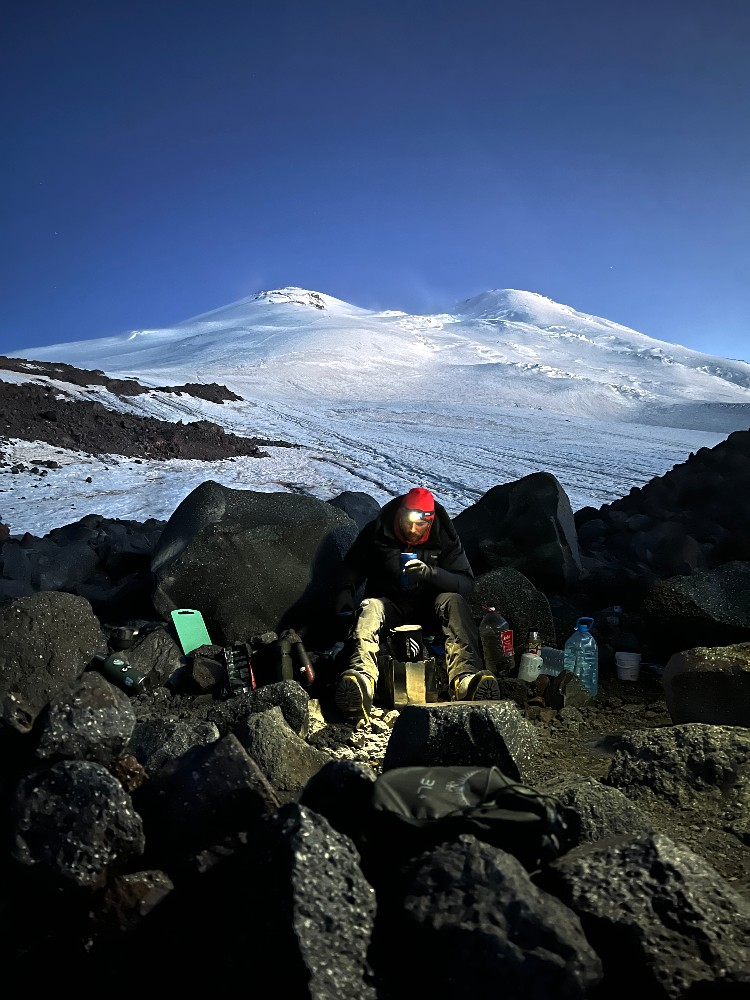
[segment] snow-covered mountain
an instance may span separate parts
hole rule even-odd
[[[750,427],[750,365],[694,352],[559,304],[534,292],[491,290],[431,316],[363,309],[319,292],[289,287],[256,294],[167,328],[135,330],[118,336],[16,351],[15,356],[101,370],[112,376],[133,377],[150,386],[216,382],[228,387],[242,399],[218,405],[186,394],[148,393],[120,398],[99,387],[56,386],[68,396],[102,400],[108,407],[173,421],[211,420],[232,433],[294,442],[299,448],[269,448],[270,456],[206,463],[177,460],[150,463],[53,451],[60,468],[44,480],[0,470],[2,501],[0,520],[39,535],[91,512],[127,519],[167,518],[187,493],[209,478],[236,489],[300,492],[326,500],[344,491],[363,491],[383,503],[414,485],[430,487],[452,515],[460,512],[494,486],[541,470],[556,475],[575,509],[609,503],[687,459],[691,451],[716,445],[732,430]],[[34,464],[45,454],[37,443],[11,442],[9,460]],[[31,376],[4,370],[0,378],[19,383]]]
[[[704,354],[659,340],[604,319],[588,315],[533,292],[508,289],[484,292],[435,315],[413,315],[395,310],[367,310],[319,292],[290,287],[258,293],[168,328],[137,330],[113,337],[23,350],[14,356],[57,361],[155,381],[174,377],[223,382],[240,393],[275,397],[291,388],[298,396],[353,401],[464,401],[483,406],[509,405],[601,419],[726,432],[750,425],[750,364]]]

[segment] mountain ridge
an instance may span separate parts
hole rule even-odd
[[[289,393],[314,399],[385,402],[407,398],[416,403],[470,396],[473,403],[490,407],[501,401],[521,408],[550,409],[562,415],[587,414],[617,421],[730,431],[750,425],[750,364],[708,355],[640,333],[601,317],[585,314],[539,293],[513,289],[492,289],[457,303],[453,311],[421,315],[395,310],[369,310],[329,295],[294,285],[261,291],[169,327],[130,331],[116,336],[31,349],[9,355],[99,368],[114,376],[134,376],[145,380],[218,381],[248,399],[277,398]]]

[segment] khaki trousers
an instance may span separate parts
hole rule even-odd
[[[446,667],[449,683],[463,673],[474,673],[482,669],[483,663],[478,633],[469,605],[462,596],[454,593],[438,593],[434,601],[434,610],[443,633],[446,655]],[[367,674],[377,683],[379,674],[377,659],[386,631],[400,624],[423,624],[418,621],[408,621],[400,607],[389,599],[367,598],[360,603],[350,634],[354,648],[348,665]]]

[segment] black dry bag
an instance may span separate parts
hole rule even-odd
[[[427,767],[409,766],[386,771],[374,782],[372,802],[374,813],[373,840],[388,843],[408,857],[467,833],[514,855],[530,871],[562,854],[572,845],[571,830],[565,815],[569,812],[559,801],[509,777],[496,767],[462,766]]]

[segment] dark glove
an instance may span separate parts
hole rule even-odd
[[[333,610],[336,615],[345,614],[352,615],[354,610],[352,595],[348,587],[335,595],[333,602]]]
[[[334,617],[333,632],[337,640],[347,638],[354,619],[354,612],[350,610],[343,610],[335,613]]]
[[[430,566],[418,559],[412,559],[405,564],[403,571],[407,580],[422,583],[434,581],[436,574],[435,568]]]

